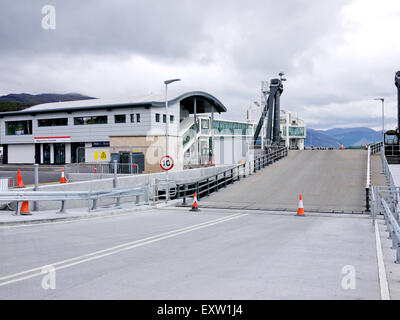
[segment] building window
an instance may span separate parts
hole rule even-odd
[[[155,116],[156,123],[157,121],[159,124],[160,120],[160,114],[156,113]]]
[[[166,123],[166,116],[167,115],[163,114],[163,123]]]
[[[38,127],[44,127],[61,126],[67,126],[68,124],[68,118],[56,118],[54,119],[39,119],[38,122]]]
[[[74,117],[74,125],[83,125],[102,124],[107,124],[108,122],[108,117],[106,116],[92,116],[90,117]]]
[[[120,115],[115,115],[114,118],[115,123],[126,123],[126,115],[124,114]]]
[[[172,115],[170,115],[170,123],[173,123],[174,121],[174,116]]]
[[[31,135],[32,133],[32,120],[26,120],[24,121],[12,121],[6,122],[6,135]]]
[[[136,114],[136,122],[140,123],[140,114]]]

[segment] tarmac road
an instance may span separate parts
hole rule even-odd
[[[292,213],[272,214],[264,212],[205,209],[196,214],[189,212],[187,208],[170,208],[105,218],[27,226],[0,227],[0,299],[380,299],[375,237],[369,217],[362,215],[309,215],[305,217],[296,217]],[[351,266],[356,272],[356,287],[352,289],[343,287],[344,266]],[[47,282],[48,271],[53,270],[53,282]],[[49,265],[56,269],[42,268]]]

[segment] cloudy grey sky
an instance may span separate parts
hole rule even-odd
[[[252,101],[260,100],[260,80],[269,80],[283,70],[288,80],[282,99],[283,107],[306,120],[310,127],[321,129],[336,127],[368,126],[377,129],[381,126],[381,112],[380,103],[371,99],[378,97],[385,97],[387,128],[396,126],[396,93],[394,85],[394,72],[400,69],[400,1],[396,0],[228,0],[113,0],[68,0],[1,0],[0,5],[0,94],[54,92],[59,93],[76,92],[103,98],[124,97],[163,92],[163,80],[176,77],[183,78],[182,82],[171,85],[171,91],[200,90],[212,93],[228,107],[229,112],[222,117],[232,119],[245,119],[246,111]],[[56,10],[56,30],[42,29],[42,7],[52,4]]]

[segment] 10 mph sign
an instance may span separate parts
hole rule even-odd
[[[168,171],[172,169],[174,165],[173,159],[169,156],[164,156],[166,157],[161,158],[160,163],[161,168],[165,171]]]

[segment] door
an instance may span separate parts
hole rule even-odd
[[[38,142],[36,145],[35,143],[35,162],[36,164],[40,164],[41,162],[41,151],[40,153],[41,146]]]
[[[43,164],[50,164],[51,159],[50,159],[51,157],[50,144],[43,144]]]
[[[65,144],[63,143],[58,143],[54,144],[54,164],[65,164]]]

